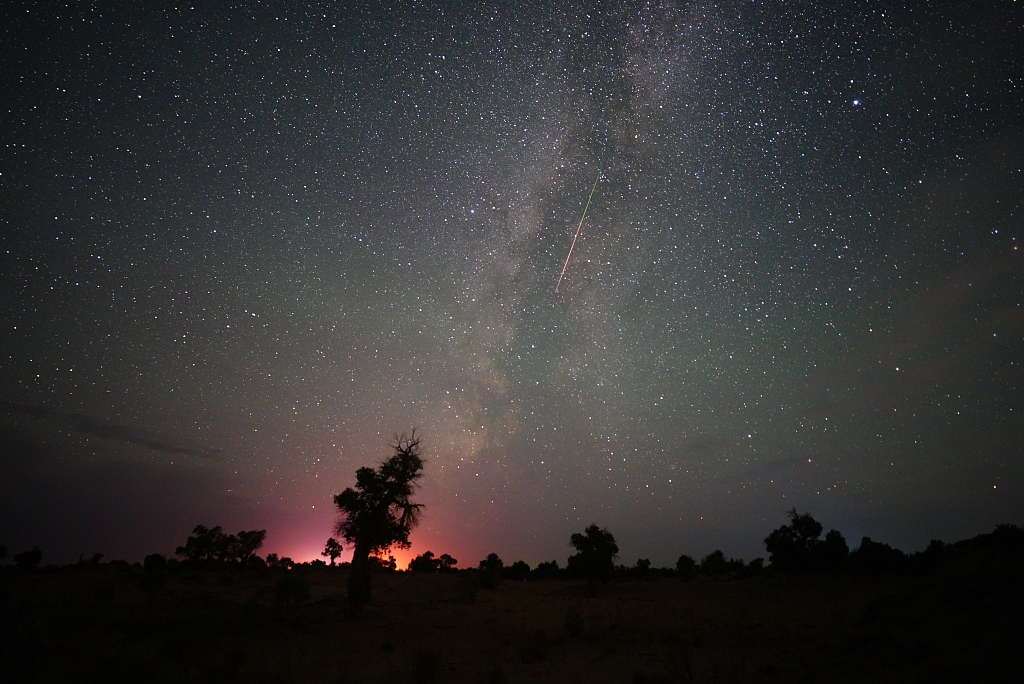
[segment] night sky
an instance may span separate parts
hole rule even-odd
[[[302,3],[3,3],[0,16],[0,538],[14,553],[39,543],[46,564],[96,552],[131,560],[181,544],[195,524],[268,529],[267,550],[312,560],[333,530],[332,495],[353,484],[355,468],[383,460],[393,435],[417,427],[428,463],[419,496],[426,515],[402,561],[429,548],[471,566],[493,550],[507,561],[566,560],[569,535],[594,521],[616,534],[624,563],[672,564],[680,553],[765,557],[762,540],[795,505],[857,544],[863,534],[910,551],[991,530],[996,523],[1024,523],[1024,54],[1024,8],[1013,2],[718,2],[548,3]],[[598,185],[558,293],[554,289],[595,178]]]

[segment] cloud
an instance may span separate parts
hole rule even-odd
[[[79,433],[143,447],[165,454],[192,456],[204,459],[216,459],[222,455],[221,450],[195,446],[173,441],[148,430],[100,420],[81,413],[64,413],[40,406],[10,402],[0,402],[1,406],[8,412],[62,425]]]

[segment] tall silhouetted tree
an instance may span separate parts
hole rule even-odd
[[[823,528],[809,513],[799,514],[795,507],[786,513],[790,518],[792,524],[783,526],[773,531],[764,541],[767,550],[770,555],[770,562],[774,568],[786,570],[794,570],[806,568],[809,564],[811,549],[821,535]]]
[[[422,476],[423,460],[419,453],[419,440],[414,433],[410,436],[396,436],[393,445],[395,453],[376,468],[364,467],[357,470],[355,488],[347,488],[333,498],[341,514],[335,530],[354,546],[348,589],[350,603],[359,608],[371,599],[371,576],[368,560],[371,554],[377,555],[394,546],[409,548],[409,535],[419,516],[421,505],[412,502],[411,497],[417,482]]]
[[[578,551],[568,559],[567,570],[571,576],[597,578],[606,582],[614,569],[614,560],[617,556],[619,550],[614,537],[606,528],[601,529],[596,524],[592,524],[581,533],[571,534],[570,545]]]
[[[320,555],[324,557],[329,557],[331,566],[335,565],[336,560],[341,554],[343,550],[342,544],[336,540],[333,536],[327,540],[324,551]]]

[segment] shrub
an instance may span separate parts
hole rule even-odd
[[[437,566],[438,572],[447,573],[452,573],[457,572],[456,566],[458,563],[457,559],[445,553],[440,556],[437,560],[438,568]]]
[[[528,564],[521,560],[518,560],[510,566],[506,567],[503,573],[502,572],[503,578],[515,581],[523,581],[527,579],[530,573],[530,568]]]
[[[676,565],[676,572],[685,579],[691,579],[696,576],[698,569],[697,562],[691,557],[683,553],[677,560]]]
[[[884,572],[898,572],[907,568],[908,564],[906,555],[901,551],[883,543],[875,542],[866,536],[862,538],[861,546],[850,554],[850,562],[857,571],[875,576]]]
[[[408,570],[413,572],[428,573],[433,573],[438,571],[438,562],[434,557],[434,553],[428,550],[412,559],[408,565]]]
[[[16,567],[23,570],[28,570],[38,568],[41,562],[42,553],[37,545],[34,548],[15,555],[13,557]]]
[[[162,554],[152,554],[145,557],[143,564],[144,575],[140,581],[139,585],[143,590],[153,592],[160,591],[166,585],[167,571],[167,560]]]
[[[531,572],[535,579],[542,580],[558,578],[562,572],[556,560],[546,562],[542,562],[535,568]]]
[[[499,556],[495,553],[491,553],[477,565],[480,570],[494,570],[500,572],[504,566],[503,562]]]
[[[703,558],[700,565],[700,571],[705,574],[713,576],[726,574],[732,572],[741,572],[744,568],[744,562],[740,559],[726,559],[722,550],[716,550]]]

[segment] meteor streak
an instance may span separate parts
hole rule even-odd
[[[573,249],[580,234],[585,217],[595,190],[601,175],[600,170],[594,183],[586,204],[576,232],[568,253],[556,286],[555,291],[557,293],[567,268]]]

